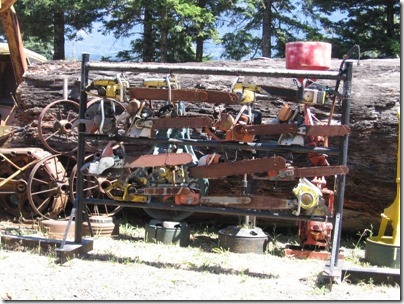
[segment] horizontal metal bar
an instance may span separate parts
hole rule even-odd
[[[237,68],[221,67],[195,66],[172,64],[150,63],[120,63],[98,62],[90,62],[85,65],[87,70],[123,71],[128,72],[142,72],[166,74],[187,74],[210,75],[246,76],[270,77],[281,78],[312,78],[323,79],[344,80],[345,76],[336,71],[325,71],[303,70],[274,69],[266,68]]]
[[[291,214],[286,214],[278,212],[254,210],[218,207],[196,206],[172,205],[157,203],[146,204],[138,203],[117,201],[105,199],[84,199],[84,198],[79,201],[85,204],[106,205],[139,208],[159,209],[166,210],[190,212],[211,213],[226,215],[256,216],[261,218],[280,219],[294,221],[309,221],[332,222],[333,218],[324,216],[313,216],[303,215],[295,216]]]
[[[194,146],[214,147],[228,149],[235,149],[251,151],[253,150],[270,151],[284,151],[286,152],[291,151],[297,153],[315,153],[331,155],[340,155],[340,150],[336,148],[310,147],[306,146],[291,145],[291,146],[268,142],[264,143],[250,143],[240,142],[220,141],[208,140],[186,139],[175,139],[171,138],[163,139],[135,138],[126,136],[116,135],[112,136],[104,135],[90,134],[84,133],[83,135],[85,139],[90,139],[100,141],[107,141],[114,140],[118,142],[123,142],[128,145],[144,144],[145,145],[168,144],[173,144],[181,146],[187,145]]]

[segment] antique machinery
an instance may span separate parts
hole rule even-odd
[[[338,251],[344,190],[344,177],[348,170],[346,166],[349,113],[349,91],[353,65],[348,61],[341,72],[238,69],[177,66],[100,63],[89,62],[89,55],[84,54],[82,64],[82,81],[80,104],[79,138],[77,154],[77,171],[75,180],[76,220],[80,222],[83,209],[93,205],[107,205],[113,207],[132,207],[161,211],[167,216],[173,212],[178,212],[182,218],[191,212],[201,212],[270,218],[279,220],[310,221],[322,223],[332,223],[332,233],[326,232],[332,253],[328,274],[334,277],[334,269],[338,264]],[[171,84],[172,77],[183,74],[272,77],[344,80],[343,92],[339,94],[342,116],[341,124],[325,125],[314,119],[314,113],[309,111],[310,107],[327,106],[329,91],[323,103],[317,103],[308,97],[304,111],[291,109],[294,114],[282,113],[283,121],[262,124],[259,113],[253,108],[257,87],[236,81],[230,91],[217,91],[201,89],[183,89]],[[89,89],[106,100],[126,96],[125,110],[116,120],[124,126],[102,130],[102,124],[95,123],[95,129],[90,131],[86,113],[87,98]],[[117,73],[128,72],[144,72],[168,75],[140,86],[129,84],[108,88],[109,82],[88,82],[92,70],[105,70]],[[291,186],[289,195],[281,197],[269,194],[255,192],[253,184],[257,182],[264,183],[290,183],[297,187],[294,194]],[[211,191],[214,182],[230,178],[239,179],[240,188],[224,195],[218,195]],[[99,180],[113,177],[117,180],[100,184],[98,189],[104,193],[103,197],[88,196],[84,181],[91,178]],[[289,153],[300,155],[328,155],[331,159],[313,162],[309,166],[290,161]],[[186,104],[210,104],[214,109],[213,115],[196,115],[186,112]],[[277,140],[261,139],[270,136],[278,138],[284,134],[301,135],[305,141],[301,144],[284,144]],[[333,147],[324,146],[312,140],[324,136],[341,139],[341,144]],[[102,147],[93,159],[85,159],[88,149],[86,142],[97,141]],[[332,189],[320,188],[313,180],[322,177],[334,180]],[[81,225],[76,225],[75,242],[81,242]],[[139,153],[138,145],[151,147],[148,153]],[[229,112],[228,108],[236,109],[234,114]],[[101,83],[105,88],[98,88]]]
[[[38,217],[49,218],[56,218],[65,208],[69,198],[68,193],[68,175],[58,156],[38,148],[0,148],[0,208],[16,218],[24,221],[33,220]],[[17,16],[13,6],[16,0],[2,0],[0,4],[0,16],[8,44],[0,43],[0,140],[3,145],[12,134],[23,129],[15,126],[13,119],[14,111],[19,104],[15,94],[18,86],[23,80],[22,76],[28,68],[30,61],[46,61],[45,57],[28,50],[24,49],[21,37]]]

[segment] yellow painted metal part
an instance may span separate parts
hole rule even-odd
[[[129,188],[132,186],[124,184],[117,180],[110,185],[104,189],[105,193],[112,199],[116,200],[117,201],[128,201],[142,203],[147,203],[149,197],[145,195],[138,194],[129,192]],[[121,189],[122,191],[121,196],[112,194],[111,191],[115,190],[117,189]]]
[[[0,5],[0,13],[10,8],[16,1],[17,0],[1,0]]]
[[[10,55],[13,69],[17,84],[19,84],[23,81],[22,77],[24,73],[28,68],[26,57],[23,45],[18,21],[16,13],[13,6],[9,4],[14,2],[12,1],[2,0],[2,6],[0,9],[0,16],[7,39],[9,47]]]
[[[143,87],[150,88],[167,88],[168,86],[168,81],[171,87],[172,88],[176,89],[180,88],[180,86],[176,78],[172,78],[168,79],[164,78],[145,78],[143,82]]]
[[[384,243],[388,245],[400,246],[400,123],[398,123],[398,141],[397,164],[397,178],[396,176],[397,190],[395,199],[389,207],[385,208],[383,213],[381,215],[381,223],[379,229],[378,235],[374,237],[371,237],[371,240],[377,242]],[[391,237],[384,235],[388,223],[392,224],[393,232]],[[398,112],[398,119],[400,122],[400,112]]]

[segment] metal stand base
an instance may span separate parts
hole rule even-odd
[[[62,249],[61,249],[63,241],[61,240],[51,239],[38,237],[26,236],[21,236],[5,235],[1,234],[0,237],[0,241],[7,249],[14,250],[21,249],[21,247],[25,247],[39,250],[39,254],[43,254],[50,253],[55,250],[58,258],[56,262],[62,264],[73,258],[74,258],[89,252],[89,251],[93,250],[93,239],[83,239],[81,243],[77,243],[66,241]]]

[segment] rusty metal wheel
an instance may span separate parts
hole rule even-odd
[[[69,100],[57,100],[46,106],[42,111],[38,119],[38,132],[39,138],[43,145],[49,150],[54,153],[71,153],[77,151],[78,133],[73,127],[73,123],[79,118],[79,105],[77,102]]]
[[[83,176],[83,198],[110,199],[107,195],[104,190],[105,186],[115,181],[117,179],[110,178],[90,176]],[[121,206],[95,205],[87,205],[87,211],[90,216],[112,216],[116,214],[124,208]],[[70,174],[69,181],[69,185],[71,201],[75,201],[77,190],[77,165],[75,165],[72,170]],[[93,154],[85,158],[85,162],[90,162],[93,158]]]
[[[50,154],[42,149],[28,148],[18,148],[14,149],[0,149],[0,207],[5,210],[9,214],[18,218],[32,219],[36,216],[30,206],[27,194],[27,181],[32,168],[39,160],[40,157],[48,155]]]
[[[27,189],[28,199],[32,209],[36,214],[44,218],[51,219],[57,218],[65,209],[69,199],[68,190],[68,175],[65,168],[59,159],[60,155],[52,155],[43,159],[33,167],[28,178],[28,185]]]

